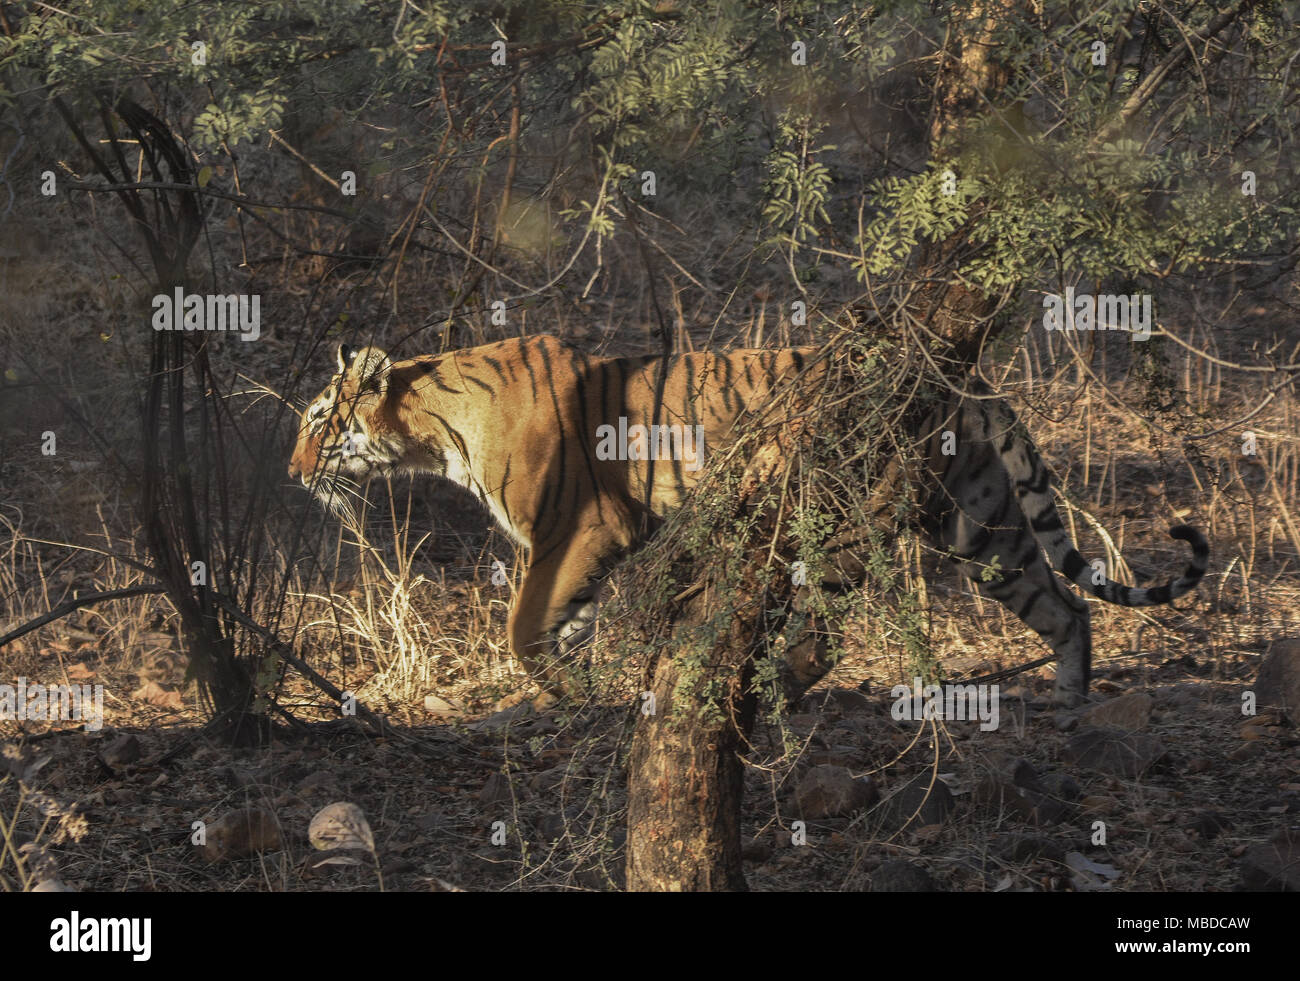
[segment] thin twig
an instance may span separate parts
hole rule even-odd
[[[146,594],[158,594],[166,591],[162,585],[150,584],[97,592],[66,601],[46,614],[24,624],[0,638],[0,647],[44,625],[60,618],[80,608],[102,601]]]

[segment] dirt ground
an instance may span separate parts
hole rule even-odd
[[[18,736],[16,723],[3,723],[11,776],[3,792],[16,843],[48,843],[34,858],[74,890],[233,890],[617,889],[623,878],[622,772],[617,761],[638,716],[635,705],[590,704],[573,713],[537,716],[526,706],[500,711],[447,696],[456,718],[433,720],[423,705],[384,705],[396,725],[381,738],[353,719],[280,732],[264,747],[232,750],[202,736],[202,717],[184,691],[182,659],[156,655],[149,681],[126,676],[87,642],[48,645],[8,670],[104,685],[111,692],[104,731]],[[797,754],[748,769],[744,823],[746,875],[753,890],[936,889],[954,891],[1167,890],[1209,892],[1241,888],[1246,853],[1295,821],[1300,804],[1300,739],[1278,712],[1242,715],[1242,692],[1251,688],[1260,652],[1242,650],[1206,658],[1193,631],[1185,648],[1114,657],[1098,664],[1092,705],[1071,713],[1049,706],[1050,669],[1039,669],[1001,683],[998,729],[982,732],[979,722],[896,721],[879,662],[850,658],[787,719]],[[864,809],[841,816],[807,818],[801,788],[813,770],[841,767],[868,790]],[[373,850],[322,852],[309,838],[316,813],[340,801],[358,806],[373,836]],[[216,862],[195,841],[194,824],[259,808],[252,842],[234,840]],[[1017,644],[958,655],[944,665],[952,677],[983,674],[1024,660]],[[1071,741],[1092,730],[1112,733],[1122,753],[1088,755]],[[755,732],[755,760],[781,758],[782,734],[762,721]],[[1155,619],[1185,619],[1187,612],[1156,610]],[[43,817],[51,802],[76,816]],[[16,792],[18,775],[38,796]]]

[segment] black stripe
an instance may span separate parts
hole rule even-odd
[[[436,373],[432,373],[429,377],[433,384],[442,391],[453,394],[458,395],[464,394],[464,390],[450,387],[443,382],[440,376]]]
[[[1035,558],[1042,556],[1041,548],[1036,540],[1031,539],[1028,543],[1028,548],[1020,558],[1017,563],[1017,567],[1026,570],[1030,567]]]
[[[612,387],[610,380],[610,374],[618,373],[619,397],[619,406],[622,406],[626,380],[626,366],[624,360],[618,359],[604,362],[601,366],[601,394],[600,415],[602,422],[609,423],[615,414],[612,410],[609,400]]]
[[[1027,493],[1042,494],[1046,492],[1050,485],[1050,477],[1047,470],[1043,468],[1035,472],[1028,480],[1016,480],[1017,490],[1022,496]]]
[[[510,476],[512,460],[512,454],[508,454],[498,496],[507,525],[513,530],[514,524],[511,518],[510,511],[507,500],[507,492],[510,481]]]
[[[1054,506],[1048,506],[1037,517],[1030,520],[1031,528],[1036,532],[1044,532],[1062,529],[1063,525],[1060,519],[1059,514]]]
[[[536,377],[532,368],[526,341],[521,338],[518,343],[519,349],[519,358],[528,373],[529,377],[533,400],[537,401],[537,384]]]
[[[467,466],[470,466],[471,462],[467,444],[462,435],[441,416],[437,413],[426,409],[426,413],[438,421],[446,431]]]
[[[593,448],[595,430],[591,426],[587,398],[587,366],[584,357],[575,358],[575,390],[579,419],[578,423],[579,435],[578,442],[583,454],[587,476],[597,507],[597,515],[603,522],[604,516],[604,507],[596,472]]]
[[[953,556],[960,561],[969,561],[982,554],[992,537],[991,529],[977,524],[974,538],[966,541],[953,543]]]
[[[1044,590],[1040,589],[1031,592],[1026,603],[1023,604],[1021,609],[1012,609],[1018,618],[1028,625],[1028,618],[1032,611],[1044,594]]]

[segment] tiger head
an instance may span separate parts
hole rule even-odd
[[[338,350],[338,371],[325,389],[302,413],[296,444],[287,470],[291,479],[298,479],[335,513],[346,513],[349,500],[360,496],[360,486],[372,478],[391,476],[404,467],[404,441],[396,428],[398,419],[390,403],[390,375],[392,364],[385,352],[372,346],[357,350],[343,344]]]

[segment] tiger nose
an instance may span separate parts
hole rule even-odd
[[[290,479],[297,479],[301,473],[296,457],[291,459],[288,465],[288,475]]]

